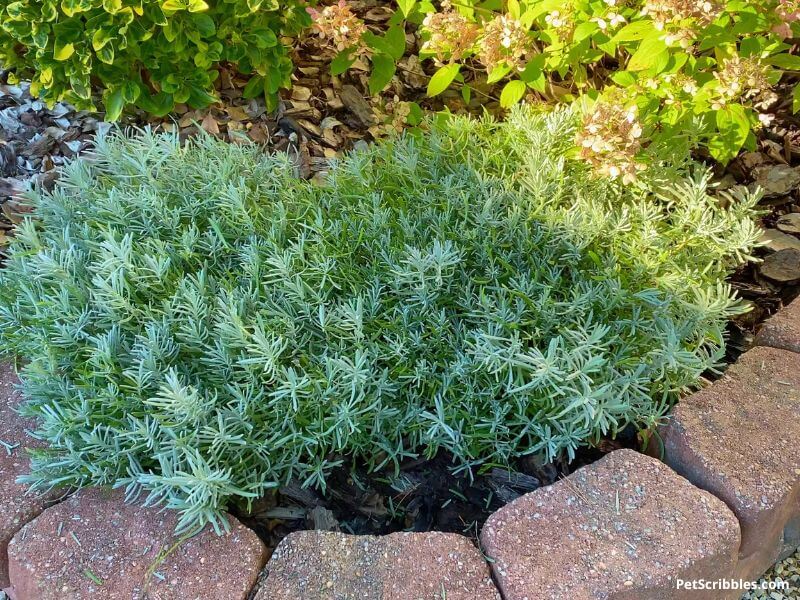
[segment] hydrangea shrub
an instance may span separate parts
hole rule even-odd
[[[459,89],[468,104],[475,90],[485,102],[493,84],[500,89],[495,99],[506,108],[526,98],[556,102],[578,98],[616,100],[623,98],[627,109],[636,108],[646,129],[646,139],[682,137],[687,129],[695,131],[715,159],[726,163],[744,147],[755,149],[755,131],[770,123],[779,104],[774,87],[785,74],[800,71],[800,60],[792,43],[800,34],[800,2],[794,0],[498,0],[490,2],[478,0],[398,0],[392,22],[397,30],[406,22],[416,25],[422,42],[417,55],[436,67],[426,90],[433,97],[450,88]],[[332,65],[334,73],[344,69],[366,54],[373,56],[372,72],[382,88],[393,76],[396,59],[386,50],[389,34],[383,38],[367,35],[351,35],[335,48],[339,53]],[[332,40],[346,15],[348,32],[360,31],[364,24],[352,15],[345,1],[341,0],[315,19],[315,29]],[[800,109],[800,87],[794,87],[794,111]]]
[[[108,484],[127,488],[130,496],[181,511],[180,528],[221,523],[221,511],[233,502],[248,502],[292,477],[324,489],[327,473],[349,455],[376,469],[392,468],[407,457],[451,451],[459,469],[474,469],[538,451],[552,457],[616,432],[630,422],[645,428],[657,421],[677,397],[722,358],[725,319],[742,308],[722,280],[755,240],[750,214],[755,198],[743,193],[725,210],[708,193],[702,175],[669,187],[658,181],[623,187],[595,176],[584,163],[568,158],[577,117],[567,110],[545,116],[521,109],[506,123],[441,120],[425,135],[406,135],[352,154],[334,166],[324,186],[297,179],[287,158],[201,136],[182,146],[176,136],[148,134],[99,138],[94,157],[70,163],[53,192],[34,192],[35,214],[21,224],[0,279],[0,343],[25,360],[21,375],[28,402],[24,411],[39,418],[38,434],[49,446],[33,454],[32,473],[26,480],[35,486]]]

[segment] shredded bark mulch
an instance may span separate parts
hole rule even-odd
[[[495,511],[523,494],[551,484],[583,466],[597,460],[610,451],[625,447],[641,449],[641,442],[634,427],[628,427],[614,440],[603,440],[597,447],[581,449],[571,463],[562,457],[552,462],[543,461],[541,455],[530,455],[517,460],[509,469],[490,467],[474,473],[461,472],[457,474],[452,471],[457,465],[449,454],[441,452],[431,460],[422,458],[403,462],[396,473],[391,469],[370,473],[360,465],[348,462],[336,469],[328,479],[327,488],[324,493],[302,487],[296,483],[283,487],[259,500],[249,511],[242,507],[234,508],[233,513],[257,533],[271,550],[289,532],[306,529],[318,529],[358,534],[380,535],[400,531],[442,531],[459,533],[476,539],[485,520]]]

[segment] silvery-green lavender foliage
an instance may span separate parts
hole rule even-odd
[[[579,446],[631,423],[648,427],[722,355],[724,321],[741,308],[722,279],[753,244],[752,196],[733,197],[727,210],[706,194],[706,178],[689,179],[649,194],[646,183],[628,190],[590,177],[583,165],[567,159],[574,118],[567,112],[539,115],[520,109],[504,124],[455,119],[434,125],[430,135],[399,138],[351,155],[333,168],[327,186],[297,180],[287,159],[205,137],[181,146],[176,136],[145,134],[98,139],[95,158],[70,163],[53,193],[35,193],[36,217],[21,224],[0,282],[0,343],[26,360],[22,383],[49,449],[35,452],[30,481],[34,486],[112,484],[182,512],[180,528],[222,523],[219,512],[235,500],[247,502],[291,477],[324,488],[327,472],[349,454],[380,470],[419,453],[453,452],[461,469],[502,462],[524,453],[571,454]]]

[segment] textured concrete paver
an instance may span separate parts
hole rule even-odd
[[[61,493],[56,492],[45,494],[29,494],[27,486],[16,483],[16,477],[29,473],[29,461],[24,448],[40,447],[41,443],[26,434],[26,429],[32,429],[35,425],[32,421],[20,417],[14,410],[23,397],[14,388],[18,382],[13,366],[7,363],[0,363],[0,443],[0,522],[0,589],[8,585],[7,545],[15,533],[26,523],[35,517]]]
[[[489,569],[477,548],[466,538],[456,534],[436,532],[424,533],[397,533],[384,536],[360,536],[318,531],[303,531],[290,534],[278,546],[267,567],[268,575],[254,600],[499,600],[499,595],[491,580]]]
[[[481,534],[484,551],[493,561],[492,568],[505,600],[567,600],[610,599],[616,600],[715,599],[736,597],[719,592],[689,592],[677,589],[675,579],[714,579],[732,576],[740,539],[739,526],[733,514],[720,500],[690,484],[659,461],[630,450],[618,450],[550,486],[524,495],[493,514],[487,521]]]
[[[800,354],[767,347],[757,347],[742,355],[719,381],[680,402],[662,433],[666,463],[698,486],[711,492],[726,502],[738,517],[743,529],[738,571],[742,577],[749,579],[759,576],[781,556],[786,555],[800,543],[800,400]]]
[[[266,558],[266,549],[254,533],[229,516],[232,532],[219,537],[209,528],[183,542],[173,536],[178,513],[125,504],[121,493],[95,489],[81,491],[65,501],[45,511],[21,530],[8,546],[11,600],[128,600],[145,597],[152,600],[244,600],[254,584]]]
[[[765,346],[788,350],[795,352],[800,352],[800,297],[774,315],[764,323],[755,338],[756,345]]]

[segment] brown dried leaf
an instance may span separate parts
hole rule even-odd
[[[256,123],[252,128],[249,133],[249,137],[256,143],[265,144],[269,142],[271,137],[269,130],[265,124],[261,123]]]
[[[218,136],[220,132],[217,120],[209,112],[203,119],[201,123],[201,127],[207,132],[212,135]]]
[[[231,120],[238,121],[249,121],[251,117],[245,108],[241,106],[229,106],[225,108],[225,111]]]

